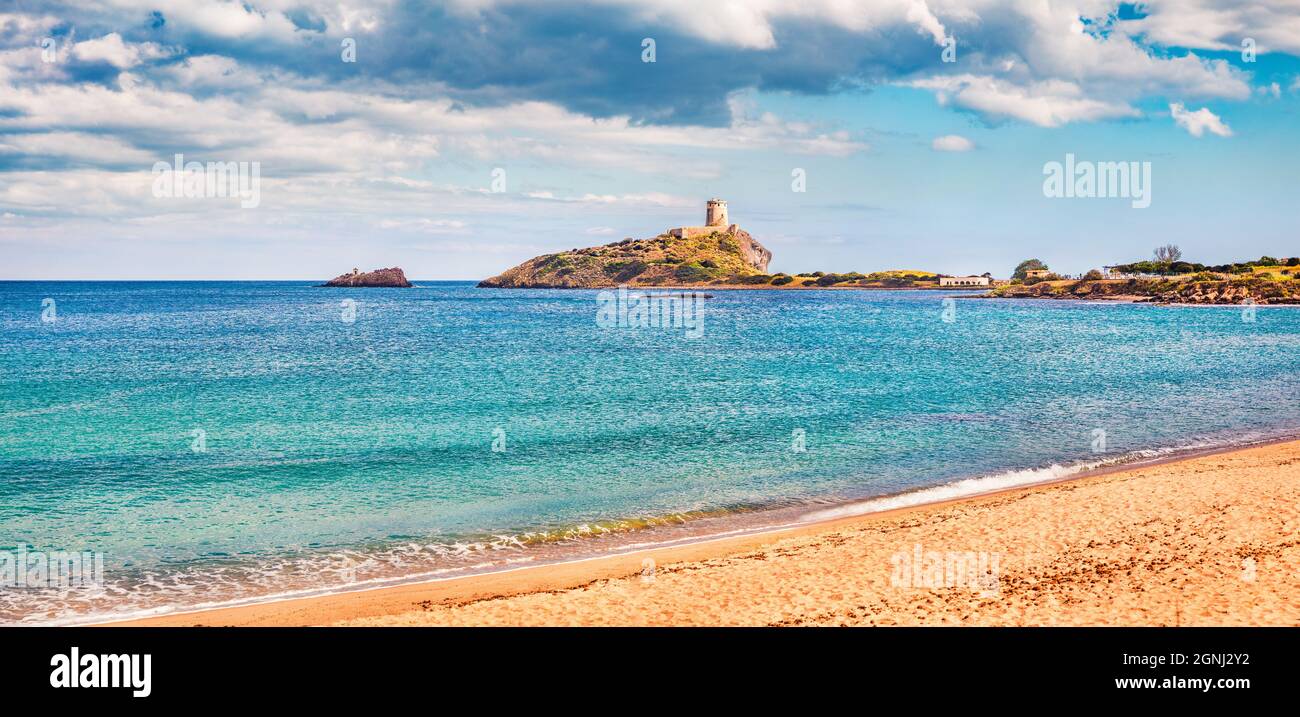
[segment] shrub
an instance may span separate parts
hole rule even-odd
[[[572,271],[573,261],[570,257],[564,254],[556,254],[546,260],[539,269],[540,273],[553,272],[558,272],[565,269]]]
[[[700,264],[692,262],[681,265],[674,272],[674,276],[681,281],[697,283],[711,280],[716,276],[716,272],[704,267]]]
[[[774,277],[764,274],[757,274],[738,277],[737,282],[741,284],[753,285],[766,284],[770,283]]]
[[[863,279],[866,276],[857,272],[851,272],[842,274],[834,273],[828,273],[824,274],[817,279],[817,284],[821,286],[829,286],[840,283],[853,282]]]
[[[626,282],[643,273],[649,267],[646,262],[639,260],[634,260],[623,262],[614,262],[607,264],[604,268],[607,274],[611,275],[616,282]]]
[[[1048,265],[1037,259],[1027,259],[1016,266],[1012,274],[1012,279],[1026,279],[1026,272],[1030,270],[1047,269]]]
[[[1136,273],[1166,275],[1177,275],[1194,273],[1214,268],[1201,264],[1182,261],[1174,261],[1169,263],[1154,261],[1141,261],[1128,264],[1119,265],[1115,267],[1116,271],[1123,273]],[[1215,270],[1227,270],[1226,266]]]
[[[915,281],[914,279],[908,276],[887,276],[880,280],[880,282],[884,287],[904,287],[914,285]]]
[[[1103,275],[1102,272],[1096,269],[1091,269],[1083,276],[1083,280],[1095,281],[1103,279]]]
[[[779,275],[772,279],[771,284],[775,286],[781,286],[789,284],[795,281],[793,277],[786,275]]]

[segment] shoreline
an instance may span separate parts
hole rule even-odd
[[[1200,463],[1224,458],[1230,460],[1279,454],[1300,461],[1300,439],[1275,437],[1250,444],[1196,449],[1155,458],[1102,466],[1042,481],[870,512],[852,513],[852,508],[895,496],[855,501],[832,507],[807,507],[804,516],[848,510],[847,514],[769,526],[740,534],[704,535],[675,544],[651,545],[612,554],[599,554],[560,562],[515,567],[485,573],[355,589],[305,597],[274,599],[240,605],[181,611],[147,617],[93,623],[108,626],[405,624],[552,624],[516,614],[517,621],[472,620],[462,623],[443,619],[459,609],[482,604],[547,601],[547,596],[571,597],[594,584],[639,583],[647,559],[651,565],[707,571],[708,565],[782,542],[822,539],[844,530],[863,531],[901,520],[912,522],[946,512],[960,512],[991,501],[1039,497],[1086,484],[1116,480],[1126,482],[1140,476],[1170,471],[1200,473]],[[641,624],[635,621],[594,618],[562,624]],[[440,616],[436,621],[425,623],[419,619]],[[687,624],[671,621],[653,624]]]
[[[901,286],[897,287],[879,286],[847,285],[812,286],[788,284],[779,285],[765,284],[706,284],[702,285],[626,285],[628,291],[676,291],[693,292],[709,290],[731,291],[736,290],[777,291],[803,290],[872,291],[951,291],[964,292],[987,291],[990,287],[932,286]],[[606,291],[621,288],[619,284],[607,286],[573,287],[553,286],[474,286],[482,289],[512,291],[544,290],[549,291]]]

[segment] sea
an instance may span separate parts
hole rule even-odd
[[[600,320],[604,297],[595,291],[482,289],[469,282],[418,281],[413,289],[320,288],[307,281],[272,282],[0,282],[0,624],[78,624],[434,580],[689,542],[1054,480],[1101,468],[1296,436],[1300,429],[1300,312],[1293,307],[1175,306],[1044,300],[985,300],[957,290],[716,290],[698,301],[695,326]],[[40,581],[31,555],[97,555],[103,574],[70,586]]]

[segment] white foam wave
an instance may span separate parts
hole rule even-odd
[[[1223,446],[1210,442],[1196,442],[1175,447],[1141,450],[1106,459],[1086,461],[1065,465],[1055,463],[1046,467],[1012,470],[1001,473],[964,479],[933,487],[848,504],[804,514],[801,519],[806,522],[815,522],[839,518],[856,516],[980,495],[1008,489],[1054,482],[1092,471],[1113,466],[1154,461],[1175,454],[1193,452]],[[1245,440],[1235,445],[1248,445],[1257,441]]]

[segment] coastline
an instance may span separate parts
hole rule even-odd
[[[1081,624],[1148,625],[1300,624],[1300,607],[1290,597],[1300,590],[1300,440],[1282,440],[1241,447],[1195,451],[1147,463],[1112,465],[1044,482],[862,514],[838,515],[740,535],[705,537],[692,542],[468,576],[104,623],[117,626],[440,625],[979,624],[994,625]],[[898,559],[915,545],[930,550],[1001,555],[997,595],[955,587],[901,588],[890,583]],[[1238,515],[1224,517],[1225,501]]]

